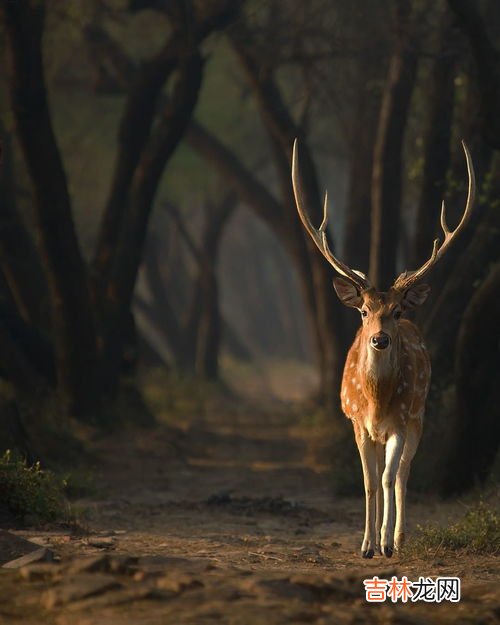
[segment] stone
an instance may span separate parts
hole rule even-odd
[[[19,558],[40,548],[40,546],[20,536],[18,536],[10,532],[4,530],[0,530],[0,565],[4,565],[4,564]]]
[[[11,569],[17,569],[28,565],[37,562],[45,561],[45,562],[53,560],[53,553],[49,548],[42,547],[35,550],[20,557],[10,561],[2,565],[2,568]]]
[[[103,549],[113,549],[115,546],[115,538],[110,536],[108,537],[90,537],[85,541],[87,545],[98,548]]]

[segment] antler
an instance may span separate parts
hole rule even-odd
[[[328,219],[328,199],[327,192],[325,192],[323,211],[323,219],[319,228],[320,229],[316,229],[311,222],[309,217],[304,208],[305,203],[303,199],[303,194],[300,177],[298,170],[298,143],[296,138],[293,145],[292,166],[292,181],[297,210],[302,223],[316,245],[325,258],[339,274],[347,278],[362,290],[366,290],[371,286],[364,274],[350,268],[334,256],[329,247],[327,239],[326,230]]]
[[[429,259],[416,271],[405,271],[395,281],[393,287],[399,290],[406,289],[414,284],[423,277],[444,254],[455,238],[460,232],[469,220],[474,202],[475,196],[475,174],[471,156],[466,144],[462,140],[462,144],[466,159],[468,174],[468,194],[465,209],[461,219],[456,228],[450,232],[446,220],[445,203],[443,199],[440,220],[442,229],[445,235],[443,243],[439,247],[439,239],[434,240],[432,253]]]

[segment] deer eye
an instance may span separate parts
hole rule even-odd
[[[396,310],[394,313],[394,318],[396,319],[400,319],[401,315],[402,315],[402,311],[400,310]]]
[[[366,317],[368,313],[367,310],[363,309],[359,312],[361,312],[361,316],[364,317]]]

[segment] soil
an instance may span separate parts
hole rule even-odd
[[[18,534],[55,551],[56,562],[32,564],[16,571],[0,570],[0,623],[79,625],[249,624],[312,623],[320,625],[351,623],[437,624],[500,623],[499,557],[465,555],[436,552],[429,557],[360,559],[359,553],[364,519],[364,504],[362,498],[338,498],[332,493],[327,466],[319,464],[312,450],[323,435],[309,427],[297,427],[281,404],[274,409],[235,412],[231,417],[218,413],[172,425],[146,429],[131,429],[93,441],[91,447],[97,473],[95,494],[77,502],[86,532],[18,530]],[[420,576],[459,576],[462,581],[462,600],[458,603],[390,602],[367,604],[362,580],[375,576],[386,579],[405,576],[414,581]],[[445,523],[462,515],[464,511],[460,502],[443,503],[436,499],[412,500],[410,495],[408,512],[410,534],[419,522]]]

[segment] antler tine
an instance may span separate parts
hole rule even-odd
[[[440,221],[444,236],[443,242],[439,247],[439,240],[435,239],[432,253],[430,257],[418,270],[411,272],[405,271],[397,278],[394,284],[394,288],[403,289],[407,288],[421,279],[444,254],[453,241],[458,235],[467,223],[470,217],[474,203],[476,187],[475,182],[475,175],[471,155],[464,141],[462,139],[462,145],[465,155],[468,174],[468,192],[466,204],[461,220],[453,231],[450,231],[446,220],[446,209],[444,199],[442,203]]]
[[[334,256],[329,247],[327,239],[326,230],[328,222],[328,196],[326,191],[323,207],[323,218],[319,230],[314,227],[304,207],[305,206],[300,177],[298,169],[298,141],[296,138],[293,145],[292,162],[292,183],[297,210],[302,223],[316,245],[325,258],[338,273],[347,278],[362,290],[370,288],[368,280],[350,268]]]

